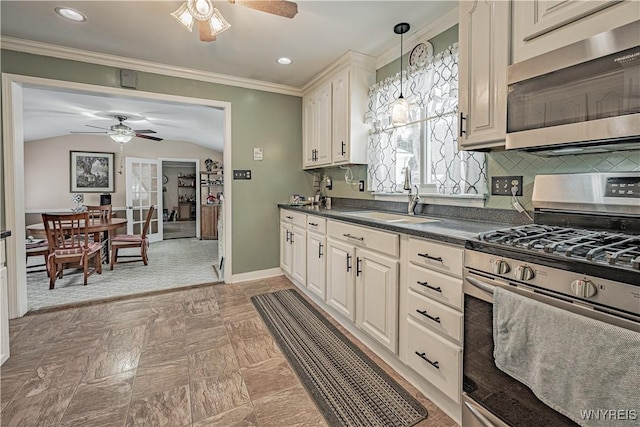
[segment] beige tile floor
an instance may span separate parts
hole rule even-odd
[[[252,295],[293,287],[287,279],[281,276],[271,279],[231,285],[218,284],[107,303],[102,303],[23,317],[10,322],[11,358],[0,368],[0,425],[5,426],[184,426],[322,426],[326,423],[275,343],[249,299]],[[430,415],[420,426],[452,426],[457,424],[340,327],[358,346],[364,350],[428,409]]]

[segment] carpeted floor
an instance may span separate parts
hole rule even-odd
[[[313,307],[295,290],[291,289],[253,296],[251,300],[286,357],[330,426],[354,426],[371,427],[375,426],[402,427],[412,426],[427,417],[427,410],[410,394],[377,365]]]
[[[103,265],[103,273],[90,275],[88,285],[84,287],[82,270],[65,269],[63,278],[57,280],[53,290],[49,290],[49,280],[45,272],[27,273],[27,297],[28,311],[71,303],[75,303],[172,288],[219,281],[214,265],[218,262],[218,242],[214,240],[200,240],[192,238],[188,239],[167,240],[152,243],[149,248],[149,264],[145,267],[142,262],[117,264],[111,272],[108,265]],[[29,257],[28,265],[43,263],[41,257]],[[120,250],[120,254],[139,253],[139,249]]]

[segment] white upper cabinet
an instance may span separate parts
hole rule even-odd
[[[303,139],[304,151],[303,167],[307,169],[346,164],[366,164],[366,152],[369,126],[364,123],[364,115],[366,108],[369,87],[375,83],[375,58],[353,52],[348,52],[310,84],[310,88],[303,97]]]
[[[513,1],[512,57],[514,63],[522,61],[561,47],[640,19],[640,6],[636,0],[621,1],[617,0],[567,0],[563,1],[551,0],[530,0],[526,1]]]
[[[308,168],[318,167],[327,165],[331,160],[331,131],[332,87],[330,82],[321,86],[316,90],[303,98],[303,139],[304,151],[303,167]]]
[[[506,72],[509,64],[510,2],[497,0],[493,1],[478,0],[459,2],[459,88],[458,145],[460,150],[474,150],[504,145],[506,133],[506,97],[507,93]]]

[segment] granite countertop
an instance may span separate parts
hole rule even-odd
[[[294,206],[287,204],[279,204],[278,207],[291,210],[320,216],[352,223],[430,239],[460,245],[464,245],[467,240],[476,238],[480,233],[513,226],[512,224],[495,222],[476,221],[465,219],[447,218],[432,216],[425,218],[435,219],[439,221],[413,224],[409,223],[401,224],[345,215],[346,212],[369,211],[373,209],[359,209],[351,207],[336,207],[328,209],[317,206]]]
[[[0,240],[3,239],[7,238],[11,236],[11,231],[9,230],[0,230]]]

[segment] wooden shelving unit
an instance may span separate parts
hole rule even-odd
[[[218,239],[218,232],[217,228],[220,204],[219,205],[218,195],[223,189],[224,177],[222,169],[215,169],[210,171],[200,172],[200,178],[201,218],[201,239]],[[210,193],[217,198],[213,204],[207,203],[207,198]]]

